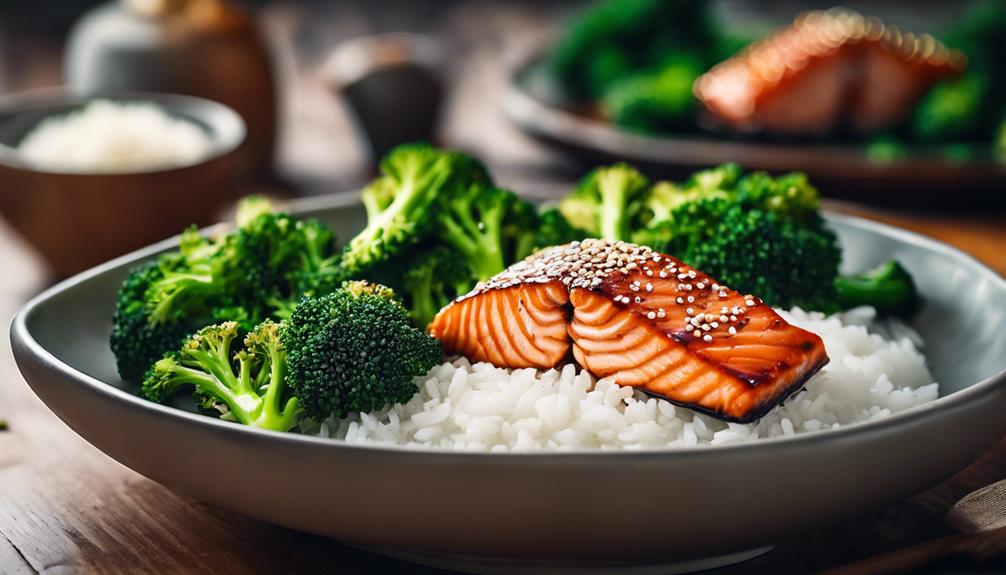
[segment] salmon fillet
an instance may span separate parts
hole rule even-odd
[[[516,264],[441,310],[428,328],[431,335],[440,340],[446,351],[507,368],[551,368],[573,359],[591,373],[729,421],[746,422],[757,419],[798,389],[829,360],[819,336],[791,325],[754,296],[740,294],[674,258],[637,245],[599,240],[586,240],[543,250]]]
[[[966,59],[960,52],[952,51],[930,35],[906,33],[850,10],[834,9],[804,13],[790,26],[750,46],[739,54],[715,66],[695,82],[694,93],[709,113],[720,123],[738,131],[798,135],[825,135],[847,122],[852,132],[871,133],[892,127],[903,120],[918,98],[935,82],[963,71]]]

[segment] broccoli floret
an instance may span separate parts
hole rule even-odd
[[[113,327],[110,337],[110,347],[115,357],[120,378],[127,381],[138,381],[155,361],[162,357],[166,351],[178,348],[181,344],[202,322],[209,321],[209,317],[191,316],[156,322],[152,321],[146,296],[151,286],[164,278],[164,270],[181,265],[180,257],[174,256],[163,256],[160,261],[149,263],[132,270],[120,289],[117,298],[113,320]]]
[[[573,226],[562,214],[557,207],[552,206],[544,209],[539,213],[538,226],[533,234],[530,248],[525,256],[547,247],[564,244],[585,239],[590,235],[587,231]]]
[[[150,321],[156,324],[173,321],[192,315],[202,315],[208,302],[224,291],[223,268],[225,258],[222,254],[226,241],[221,239],[210,241],[203,237],[194,226],[181,233],[178,265],[162,266],[162,276],[151,282],[144,297],[149,310]]]
[[[140,393],[150,401],[162,402],[180,390],[191,386],[199,404],[205,408],[217,408],[222,414],[222,418],[269,430],[288,431],[298,424],[303,412],[296,397],[290,396],[286,386],[286,366],[287,354],[281,342],[279,326],[269,320],[260,325],[244,339],[244,347],[235,352],[235,343],[240,335],[237,322],[227,322],[202,328],[182,345],[179,351],[167,355],[155,363],[144,379]]]
[[[437,236],[460,253],[468,264],[475,280],[484,281],[500,272],[522,252],[527,250],[521,246],[530,242],[535,225],[536,214],[533,206],[512,192],[479,183],[474,183],[464,188],[456,189],[442,196],[437,211]]]
[[[426,144],[410,144],[396,147],[381,160],[382,175],[363,190],[362,199],[367,215],[367,226],[347,244],[342,257],[342,265],[346,267],[350,276],[362,274],[367,268],[400,252],[404,247],[418,243],[428,235],[435,221],[432,207],[445,190],[454,187],[465,187],[474,182],[488,182],[489,178],[483,166],[474,159],[459,153],[439,150]]]
[[[912,135],[919,140],[925,142],[944,142],[980,138],[983,133],[989,132],[984,120],[988,116],[987,103],[988,84],[985,77],[978,73],[969,73],[957,79],[942,83],[932,88],[915,108],[912,123]]]
[[[706,3],[694,0],[669,2],[664,0],[606,0],[589,9],[569,24],[567,33],[556,45],[550,55],[550,67],[570,94],[580,99],[599,98],[614,82],[665,61],[671,55],[694,54],[696,59],[706,65],[710,64],[715,45],[713,28]]]
[[[920,302],[918,292],[911,276],[897,260],[889,260],[876,268],[860,274],[848,276],[841,276],[834,280],[839,304],[844,309],[860,306],[873,306],[879,313],[908,317],[918,309]]]
[[[785,219],[801,220],[808,216],[814,217],[820,209],[820,197],[816,188],[810,184],[806,174],[797,172],[785,174],[775,178],[764,172],[755,172],[745,176],[738,181],[736,189],[737,202],[747,207],[770,211]]]
[[[417,326],[425,329],[438,311],[457,297],[468,293],[476,284],[464,256],[452,248],[438,243],[427,241],[371,269],[364,279],[369,282],[387,286],[400,296]]]
[[[469,292],[475,286],[469,268],[459,253],[442,246],[438,246],[417,255],[402,275],[402,287],[400,291],[416,325],[425,328],[439,311],[456,298]]]
[[[222,273],[227,288],[226,294],[233,303],[230,307],[248,311],[248,321],[242,325],[248,329],[268,317],[285,317],[286,311],[301,295],[309,295],[337,287],[331,276],[342,276],[334,233],[321,223],[313,220],[300,220],[285,213],[264,213],[249,221],[230,236]],[[219,320],[241,319],[225,311]]]
[[[141,379],[148,368],[166,352],[178,348],[184,338],[200,326],[225,321],[237,321],[243,330],[250,330],[266,318],[286,317],[302,293],[316,293],[321,289],[342,284],[327,279],[339,269],[334,234],[319,222],[298,220],[286,214],[275,213],[265,198],[251,197],[239,203],[236,219],[240,226],[231,233],[207,240],[193,227],[182,234],[178,252],[162,256],[158,261],[133,272],[120,289],[110,342],[123,379],[134,381]]]
[[[310,417],[321,420],[333,415],[340,417],[356,412],[369,412],[391,403],[408,401],[417,391],[413,378],[424,374],[441,360],[442,351],[439,342],[414,326],[407,310],[394,298],[389,289],[362,282],[346,282],[342,288],[328,295],[301,300],[282,335],[283,343],[288,351],[288,382]]]
[[[631,223],[641,208],[648,184],[647,179],[636,169],[626,164],[617,164],[612,166],[597,168],[586,176],[569,195],[564,198],[559,205],[560,212],[573,226],[584,230],[594,236],[613,241],[630,241]]]
[[[841,257],[841,252],[834,234],[819,217],[800,223],[784,219],[774,212],[735,205],[727,209],[722,219],[704,239],[690,244],[681,256],[683,260],[738,291],[755,294],[770,306],[787,308],[798,306],[811,310],[834,311],[836,298],[834,283]]]
[[[693,58],[685,55],[673,58],[654,71],[648,71],[625,77],[613,83],[603,96],[601,106],[604,115],[617,124],[639,132],[665,132],[686,128],[691,125],[695,104],[692,88],[693,82],[703,73],[703,67]]]
[[[681,185],[666,181],[656,182],[646,193],[633,223],[632,242],[675,254],[680,253],[691,241],[701,238],[709,227],[716,224],[722,217],[725,209],[734,202],[734,192],[741,174],[741,168],[735,164],[725,164],[697,172]]]

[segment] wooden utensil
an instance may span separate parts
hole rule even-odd
[[[863,575],[913,573],[941,559],[959,558],[972,563],[981,563],[1006,554],[1006,479],[967,494],[948,511],[947,520],[951,527],[963,531],[962,534],[945,537],[827,571],[822,575]]]

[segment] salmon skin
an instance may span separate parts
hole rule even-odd
[[[714,67],[698,79],[693,87],[695,95],[715,122],[741,132],[758,132],[794,136],[818,136],[830,134],[841,126],[855,133],[874,133],[893,127],[903,120],[921,95],[938,81],[961,72],[967,63],[962,53],[951,50],[928,34],[915,35],[846,9],[836,8],[826,11],[812,11],[799,16],[793,24],[758,42]]]
[[[587,240],[545,249],[516,264],[443,308],[428,327],[431,335],[441,341],[446,352],[462,354],[474,362],[485,361],[504,368],[552,368],[569,361],[570,356],[591,373],[725,420],[744,423],[756,420],[803,386],[829,360],[819,336],[791,325],[754,296],[740,294],[674,258],[631,243]]]

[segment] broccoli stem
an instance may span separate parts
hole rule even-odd
[[[917,291],[911,276],[896,260],[890,260],[876,268],[861,274],[849,276],[840,276],[834,281],[839,303],[844,309],[860,306],[871,306],[881,313],[908,316],[917,309],[919,301]]]
[[[450,243],[464,255],[478,281],[487,280],[506,268],[502,251],[502,223],[504,212],[502,206],[494,206],[482,211],[480,220],[476,221],[471,215],[469,205],[460,201],[451,203],[453,217],[441,218],[444,239]]]
[[[418,323],[424,325],[430,321],[439,310],[440,305],[434,301],[433,288],[433,268],[425,268],[414,271],[407,280],[406,285],[411,305],[410,312],[411,317]]]
[[[179,298],[186,297],[192,297],[209,292],[214,285],[214,276],[210,273],[171,272],[158,282],[156,287],[157,295],[150,313],[151,322],[157,323],[169,320],[172,311],[181,307],[178,302]]]
[[[628,239],[628,223],[623,208],[626,196],[624,187],[618,186],[606,186],[601,184],[603,210],[600,225],[602,238],[612,241],[620,241]]]
[[[291,397],[284,405],[280,405],[285,386],[287,368],[286,354],[281,351],[276,343],[267,346],[270,359],[270,368],[268,386],[261,400],[261,408],[258,416],[251,425],[267,429],[289,430],[300,420],[302,413],[297,397]]]

